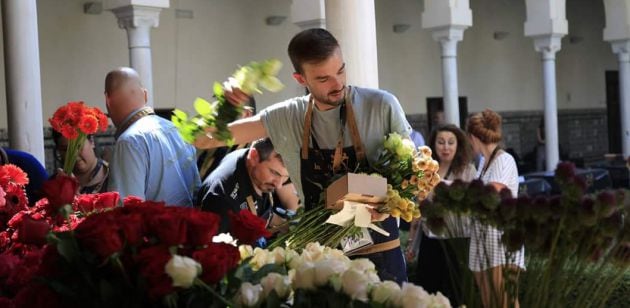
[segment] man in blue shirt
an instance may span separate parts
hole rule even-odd
[[[176,127],[169,121],[155,115],[153,109],[147,106],[147,91],[142,86],[137,72],[129,67],[115,69],[107,74],[105,82],[105,92],[106,104],[109,115],[117,129],[115,136],[116,142],[110,167],[110,177],[108,190],[120,192],[121,198],[131,195],[154,201],[164,201],[167,205],[192,206],[197,188],[201,185],[195,158],[195,148],[182,140]]]

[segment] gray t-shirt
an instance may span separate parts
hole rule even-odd
[[[396,97],[386,91],[374,89],[350,87],[350,96],[360,137],[366,151],[368,162],[374,162],[378,157],[385,136],[390,133],[396,132],[404,137],[408,137],[411,131],[411,127],[405,117],[404,112]],[[306,95],[275,104],[261,111],[260,115],[263,123],[276,151],[282,156],[292,181],[296,186],[303,201],[300,167],[300,153],[306,113],[310,95]],[[312,134],[321,149],[334,149],[338,140],[340,131],[340,108],[339,107],[323,112],[314,107],[312,122]],[[344,135],[344,147],[352,146],[352,141],[347,124]]]

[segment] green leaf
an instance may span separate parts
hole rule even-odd
[[[57,244],[57,249],[60,255],[70,263],[79,258],[80,257],[80,253],[78,245],[75,239],[72,237],[70,232],[65,232],[61,233],[56,233],[59,240]]]
[[[204,99],[199,97],[195,99],[194,103],[194,107],[196,111],[196,112],[205,117],[211,115],[214,111],[211,104],[207,101]]]
[[[270,273],[278,273],[282,275],[287,275],[287,271],[285,267],[283,265],[271,264],[266,264],[257,271],[255,273],[252,278],[250,282],[254,284],[259,283],[261,279],[265,277]]]
[[[178,118],[179,119],[183,121],[186,121],[188,118],[187,114],[183,111],[179,109],[174,109],[173,112],[173,116]]]
[[[223,87],[222,86],[219,82],[215,82],[213,86],[213,92],[216,98],[223,97],[224,93]]]

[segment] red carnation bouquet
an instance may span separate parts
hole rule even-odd
[[[64,159],[64,164],[63,169],[66,174],[71,174],[76,162],[78,152],[80,151],[88,135],[94,134],[100,131],[106,131],[108,124],[107,116],[98,108],[85,105],[81,100],[77,102],[70,102],[56,110],[53,117],[48,120],[54,130],[62,134],[68,141],[68,147]]]

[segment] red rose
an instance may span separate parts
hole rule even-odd
[[[174,211],[165,211],[149,217],[149,231],[157,236],[161,243],[168,246],[173,246],[185,243],[187,232],[187,225],[185,220],[181,213],[178,213]]]
[[[25,307],[62,307],[60,298],[58,294],[45,285],[41,283],[34,283],[36,282],[30,284],[24,288],[20,289],[14,299],[14,307],[18,308]]]
[[[106,193],[101,193],[97,195],[97,198],[94,205],[97,210],[112,208],[118,207],[120,199],[120,196],[118,192],[104,192]]]
[[[96,194],[83,194],[76,196],[72,205],[73,205],[73,210],[75,211],[79,211],[83,213],[88,213],[93,211],[94,209],[94,201],[96,198]]]
[[[123,246],[123,241],[120,235],[120,228],[118,222],[115,217],[111,212],[105,212],[88,216],[85,220],[78,225],[75,230],[75,235],[80,244],[87,249],[91,251],[103,259],[110,257],[113,254],[122,250]]]
[[[187,217],[188,227],[187,233],[188,235],[188,239],[187,243],[194,246],[200,246],[211,242],[213,237],[216,235],[219,225],[220,217],[213,213],[190,209]]]
[[[52,214],[56,214],[59,208],[67,204],[72,204],[76,193],[79,187],[78,181],[73,177],[65,175],[59,175],[43,183],[42,189],[44,196],[48,199],[49,203],[48,211]]]
[[[143,217],[140,213],[130,213],[119,218],[118,220],[124,237],[129,245],[135,246],[141,243],[145,235],[146,229]]]
[[[253,214],[248,210],[241,210],[237,215],[232,212],[228,212],[230,223],[230,233],[238,240],[240,244],[252,245],[254,242],[262,237],[268,237],[272,235],[266,230],[266,221]]]
[[[13,253],[7,252],[3,252],[5,253],[0,254],[0,278],[5,279],[13,272],[15,267],[20,263],[20,259],[15,255]]]
[[[50,278],[58,277],[64,274],[64,270],[63,267],[59,266],[59,262],[61,262],[61,257],[58,252],[56,245],[46,245],[42,250],[41,264],[40,264],[38,270],[37,268],[36,276]]]
[[[40,246],[46,243],[46,237],[52,227],[49,224],[46,220],[36,220],[26,215],[19,225],[18,234],[18,241],[25,244],[29,244],[36,245]]]
[[[237,266],[240,259],[240,254],[237,248],[229,244],[221,243],[209,243],[207,248],[195,251],[192,255],[193,259],[197,260],[202,266],[203,270],[202,269],[201,279],[208,284],[217,284],[229,271]]]
[[[140,251],[136,258],[139,268],[140,275],[145,278],[149,288],[149,296],[154,299],[158,299],[174,291],[172,278],[165,272],[165,266],[172,257],[167,246],[153,246]]]
[[[11,299],[6,297],[0,297],[0,307],[11,308],[15,307],[14,306],[13,303]]]
[[[73,209],[76,211],[80,211],[84,213],[94,212],[92,211],[118,207],[120,197],[118,192],[104,192],[106,193],[92,194],[86,194],[78,195],[75,199],[73,205]]]
[[[123,203],[124,206],[135,206],[139,205],[143,203],[143,199],[139,197],[130,195],[124,198]]]

